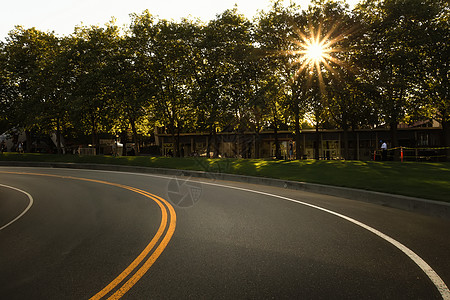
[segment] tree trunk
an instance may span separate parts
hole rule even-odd
[[[58,117],[56,121],[57,122],[56,137],[57,154],[61,154],[62,153],[61,148],[61,135],[60,124],[60,120]]]
[[[278,128],[277,119],[278,118],[274,117],[274,130],[275,148],[275,155],[276,159],[281,159],[280,144],[279,145],[278,132]]]
[[[343,137],[344,151],[343,155],[345,160],[348,160],[349,158],[349,143],[348,132],[348,128],[347,126],[343,126]]]
[[[213,158],[218,158],[219,154],[219,148],[218,143],[217,134],[215,126],[213,128],[213,133],[212,131],[213,137],[213,148],[214,146],[213,153]]]
[[[316,138],[315,151],[315,155],[314,155],[316,160],[319,160],[320,156],[319,149],[320,151],[320,139],[319,128],[319,124],[320,123],[316,122],[316,127],[315,125],[316,133]]]
[[[207,151],[206,156],[208,158],[210,158],[211,142],[212,132],[210,131],[207,141],[207,145],[206,150]]]
[[[254,158],[259,159],[260,157],[260,121],[259,114],[257,114],[256,119],[255,137],[255,149]]]
[[[446,120],[442,121],[442,129],[443,143],[444,147],[448,147],[447,148],[445,151],[446,157],[446,161],[450,161],[450,120],[444,121]]]
[[[390,126],[391,138],[391,147],[388,145],[388,149],[389,148],[394,148],[398,147],[398,122],[391,122]],[[400,151],[396,149],[397,150],[393,150],[393,160],[396,161],[400,159],[399,157],[399,153]]]
[[[255,149],[254,158],[259,159],[260,157],[260,136],[258,131],[256,132],[255,141]]]
[[[172,157],[177,157],[177,143],[178,143],[175,130],[175,126],[173,122],[170,122],[169,125],[169,129],[172,139]]]
[[[353,159],[355,160],[359,160],[360,158],[358,152],[359,154],[359,147],[358,132],[357,134],[354,124],[352,127],[352,137],[354,141],[355,148],[354,149],[354,154]]]
[[[97,142],[98,138],[97,137],[96,118],[94,117],[93,116],[92,123],[92,145],[95,149],[96,151],[96,155],[100,154],[99,147],[98,143]]]
[[[140,153],[140,146],[138,140],[138,136],[137,131],[136,124],[134,120],[135,119],[130,119],[130,125],[132,130],[133,136],[133,142],[135,145],[135,153],[136,155]]]
[[[178,157],[178,150],[177,152],[178,146],[178,139],[176,134],[174,130],[171,131],[172,143],[172,152],[171,156],[174,157]]]
[[[296,154],[296,159],[300,159],[303,157],[302,146],[301,148],[300,137],[300,121],[299,110],[298,105],[295,105],[294,113],[295,115],[295,134]]]
[[[127,130],[125,129],[126,130],[122,130],[120,136],[120,141],[122,142],[123,146],[123,151],[122,155],[125,156],[127,156],[127,143],[128,141]]]
[[[31,151],[32,142],[31,139],[31,132],[28,130],[25,131],[26,137],[26,152],[30,153]]]
[[[175,156],[177,157],[181,157],[180,144],[180,132],[181,130],[179,126],[177,126],[177,131],[175,143],[175,147],[176,151]]]

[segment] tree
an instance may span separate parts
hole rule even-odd
[[[269,12],[261,12],[258,18],[258,22],[256,30],[256,41],[265,55],[261,58],[261,66],[269,72],[265,81],[266,84],[272,84],[272,86],[266,86],[265,90],[270,92],[272,99],[267,98],[266,106],[270,108],[272,124],[274,129],[275,139],[276,157],[280,159],[280,147],[277,134],[279,123],[279,116],[286,114],[283,110],[288,109],[294,116],[297,159],[301,157],[300,140],[300,125],[301,115],[304,111],[304,98],[302,82],[304,78],[298,71],[298,67],[293,61],[294,57],[292,54],[296,36],[296,24],[299,20],[298,7],[292,4],[287,7],[283,7],[280,1],[276,1]],[[269,78],[274,75],[277,78]]]
[[[425,1],[420,9],[421,14],[421,18],[414,20],[420,30],[421,43],[413,45],[418,57],[418,67],[414,77],[418,78],[414,82],[413,92],[414,96],[410,110],[413,117],[419,119],[436,119],[441,123],[443,132],[442,144],[447,147],[447,158],[450,157],[450,100],[449,83],[450,69],[448,59],[450,55],[450,49],[449,45],[450,35],[449,25],[450,19],[450,4],[446,1]]]
[[[7,38],[7,43],[3,49],[3,59],[4,67],[3,71],[8,81],[7,85],[7,90],[3,97],[8,109],[7,116],[11,125],[17,128],[23,128],[26,133],[26,151],[31,152],[31,130],[41,130],[45,124],[43,121],[43,109],[46,99],[42,98],[47,82],[46,74],[42,70],[46,68],[47,56],[51,52],[55,42],[55,36],[51,33],[44,33],[34,28],[26,29],[18,26],[10,32]]]
[[[40,114],[42,115],[42,119],[41,124],[43,132],[50,134],[55,132],[56,138],[57,153],[62,154],[61,139],[62,133],[64,129],[70,126],[69,112],[72,102],[70,97],[72,93],[74,83],[73,70],[71,63],[71,38],[59,38],[52,36],[48,47],[42,59],[41,67],[39,72],[40,76],[43,80],[42,85],[37,92],[42,102]]]
[[[274,109],[274,105],[278,98],[278,88],[274,90],[276,78],[269,66],[268,59],[264,54],[266,53],[259,46],[256,35],[252,34],[252,42],[254,43],[243,48],[242,58],[239,63],[238,71],[235,75],[235,79],[232,84],[233,90],[234,107],[236,107],[235,127],[239,131],[251,131],[255,133],[255,154],[256,159],[260,157],[260,146],[261,142],[260,133],[267,124]]]
[[[450,146],[450,126],[448,50],[450,9],[446,0],[365,0],[351,12],[341,1],[317,0],[307,10],[301,11],[294,3],[284,7],[281,1],[274,1],[270,11],[260,13],[253,24],[235,8],[225,11],[207,24],[184,19],[180,22],[155,19],[148,11],[132,16],[132,23],[124,36],[113,21],[105,26],[78,27],[72,36],[58,38],[52,33],[17,27],[11,32],[5,43],[0,43],[0,129],[13,127],[26,129],[28,141],[31,132],[56,133],[59,153],[61,133],[73,130],[92,135],[92,144],[97,145],[99,133],[117,134],[131,128],[135,144],[139,147],[138,134],[150,132],[149,119],[158,126],[163,126],[173,136],[175,156],[180,154],[180,133],[187,131],[205,131],[209,133],[207,156],[214,148],[214,156],[218,156],[217,131],[256,132],[255,156],[259,155],[259,132],[265,128],[274,128],[276,157],[280,157],[279,128],[290,128],[295,132],[297,158],[301,158],[301,123],[307,118],[313,122],[317,131],[321,128],[339,127],[343,129],[344,158],[349,158],[348,131],[361,127],[385,126],[391,129],[393,148],[398,144],[396,131],[399,123],[434,118],[442,124],[444,145]],[[319,48],[318,54],[310,54],[310,46]],[[316,157],[319,156],[319,137],[316,143]]]
[[[0,133],[7,131],[12,125],[9,121],[10,117],[8,112],[12,111],[11,104],[12,106],[12,101],[16,96],[14,95],[15,91],[16,91],[12,85],[11,79],[11,75],[7,70],[7,56],[6,47],[5,43],[0,41]]]
[[[155,100],[152,105],[159,123],[166,126],[171,134],[175,142],[173,151],[175,156],[180,156],[180,151],[179,136],[184,126],[193,117],[192,90],[193,81],[192,68],[193,61],[192,44],[197,34],[197,25],[185,19],[178,23],[170,22],[166,20],[159,21],[154,29],[156,30],[151,46],[151,52],[153,68],[153,77],[155,81]]]
[[[195,101],[200,117],[198,121],[199,128],[209,131],[209,141],[213,140],[214,157],[218,155],[217,138],[217,131],[231,126],[235,128],[232,121],[237,115],[240,105],[235,105],[233,110],[233,98],[235,104],[239,101],[244,102],[245,95],[242,94],[244,67],[245,56],[249,54],[248,47],[250,47],[251,39],[249,32],[251,23],[235,9],[227,10],[203,27],[196,46],[197,50],[196,67],[194,74],[196,88]],[[211,143],[207,144],[207,154],[209,157]]]
[[[386,0],[384,1],[367,1],[361,4],[356,11],[368,25],[362,44],[366,57],[366,66],[369,80],[375,84],[381,97],[379,105],[380,111],[380,118],[391,128],[391,147],[398,147],[397,127],[399,123],[405,120],[407,108],[412,100],[414,83],[419,78],[416,76],[420,62],[417,50],[422,41],[423,31],[421,27],[421,22],[427,22],[427,18],[424,14],[430,1],[413,0],[409,1],[397,0]]]
[[[150,49],[154,36],[154,18],[148,11],[144,11],[141,15],[132,15],[133,20],[130,26],[129,35],[120,39],[119,44],[119,50],[113,61],[115,71],[116,70],[114,94],[116,103],[115,107],[119,109],[118,113],[121,118],[121,128],[131,128],[133,135],[133,141],[136,146],[136,153],[140,152],[138,140],[138,128],[141,127],[148,133],[151,129],[144,125],[150,118],[155,118],[151,114],[151,104],[156,94],[155,82],[152,61],[152,53]]]
[[[316,116],[316,127],[319,122],[332,122],[343,130],[343,158],[350,159],[349,153],[348,132],[350,128],[353,130],[370,122],[372,113],[370,99],[363,91],[365,87],[362,80],[362,73],[358,66],[358,44],[362,36],[361,23],[359,19],[350,12],[348,6],[338,2],[328,1],[314,2],[305,13],[304,17],[307,21],[303,26],[302,31],[312,37],[310,47],[318,43],[318,58],[311,57],[307,58],[315,65],[309,67],[304,65],[309,77],[314,76],[314,80],[310,80],[306,85],[310,87],[313,81],[320,86],[316,91],[323,94],[322,97],[310,94],[319,103],[309,102],[313,107],[314,115],[323,116],[325,120],[318,120]],[[311,56],[307,52],[305,56]],[[320,142],[318,138],[316,145]]]
[[[74,125],[81,129],[92,137],[92,144],[98,146],[98,134],[101,132],[114,133],[114,128],[118,121],[118,116],[115,109],[113,80],[116,70],[113,61],[117,55],[120,29],[112,22],[107,24],[105,28],[96,26],[76,28],[75,35],[72,40],[74,80],[76,82],[72,97],[73,97],[71,116]]]

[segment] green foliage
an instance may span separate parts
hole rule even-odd
[[[392,127],[395,147],[395,130],[400,122],[434,119],[441,121],[450,146],[450,108],[448,74],[450,7],[446,0],[363,0],[352,12],[342,1],[316,1],[306,10],[292,4],[283,7],[283,1],[274,1],[269,11],[261,11],[253,21],[248,20],[235,8],[224,11],[206,24],[186,19],[179,21],[158,20],[147,11],[132,15],[129,28],[119,28],[112,21],[104,26],[77,27],[72,35],[59,38],[52,33],[16,27],[0,46],[0,129],[16,127],[47,133],[82,135],[92,135],[92,144],[97,144],[98,135],[104,133],[117,134],[131,128],[135,142],[139,134],[150,135],[155,125],[161,127],[178,141],[177,136],[186,131],[208,131],[214,140],[216,131],[259,132],[266,129],[290,128],[299,139],[302,123],[309,119],[316,128],[339,127],[344,130],[385,125]],[[311,67],[305,65],[305,55],[299,51],[299,45],[310,35],[319,36],[333,48],[323,60]],[[177,154],[179,148],[176,141],[173,152]]]
[[[436,90],[443,89],[448,91],[448,85],[443,78],[448,78],[448,41],[449,23],[440,21],[444,16],[449,14],[448,2],[444,1],[400,0],[387,0],[383,1],[366,1],[357,8],[356,12],[367,27],[360,45],[361,67],[365,70],[367,81],[375,86],[380,97],[377,107],[380,111],[379,119],[390,125],[394,131],[398,123],[419,115],[438,118],[443,114],[437,113],[435,109],[440,110],[438,103],[442,102],[448,103],[448,94],[442,93]],[[427,105],[427,96],[431,99],[432,105]],[[437,83],[434,87],[430,82]],[[397,144],[394,138],[393,145]],[[437,89],[433,88],[439,85]],[[442,35],[438,36],[437,32]]]

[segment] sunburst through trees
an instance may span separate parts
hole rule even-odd
[[[317,30],[311,27],[309,29],[309,34],[304,34],[298,27],[295,31],[298,37],[298,39],[293,40],[293,43],[297,49],[288,52],[294,57],[293,65],[299,65],[294,77],[297,78],[302,72],[306,72],[310,82],[315,73],[317,75],[321,89],[322,91],[324,87],[323,75],[322,75],[323,71],[328,70],[331,74],[335,73],[331,64],[340,65],[344,65],[343,61],[339,60],[334,54],[343,50],[336,45],[344,38],[343,34],[332,37],[336,27],[332,28],[328,33],[323,33],[320,25]]]

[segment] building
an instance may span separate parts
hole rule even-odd
[[[214,136],[207,133],[184,133],[179,135],[180,153],[184,156],[206,156],[209,148],[211,157],[216,152],[221,157],[258,158],[268,158],[275,157],[275,141],[276,137],[274,131],[265,131],[260,133],[248,132],[228,132],[218,133]],[[400,146],[404,147],[405,156],[412,160],[425,159],[439,159],[446,155],[441,142],[442,129],[438,127],[417,127],[415,128],[398,128],[398,141]],[[345,151],[344,140],[344,132],[340,130],[320,130],[308,129],[301,132],[300,141],[304,159],[312,159],[317,156],[321,159],[343,159]],[[380,140],[386,141],[394,156],[394,152],[391,146],[391,132],[385,128],[361,129],[347,132],[348,140],[348,158],[358,160],[373,160],[381,146]],[[289,160],[289,149],[296,150],[294,133],[290,131],[279,131],[277,135],[280,146],[281,157]],[[157,142],[163,155],[172,155],[175,141],[171,134],[155,133]]]

